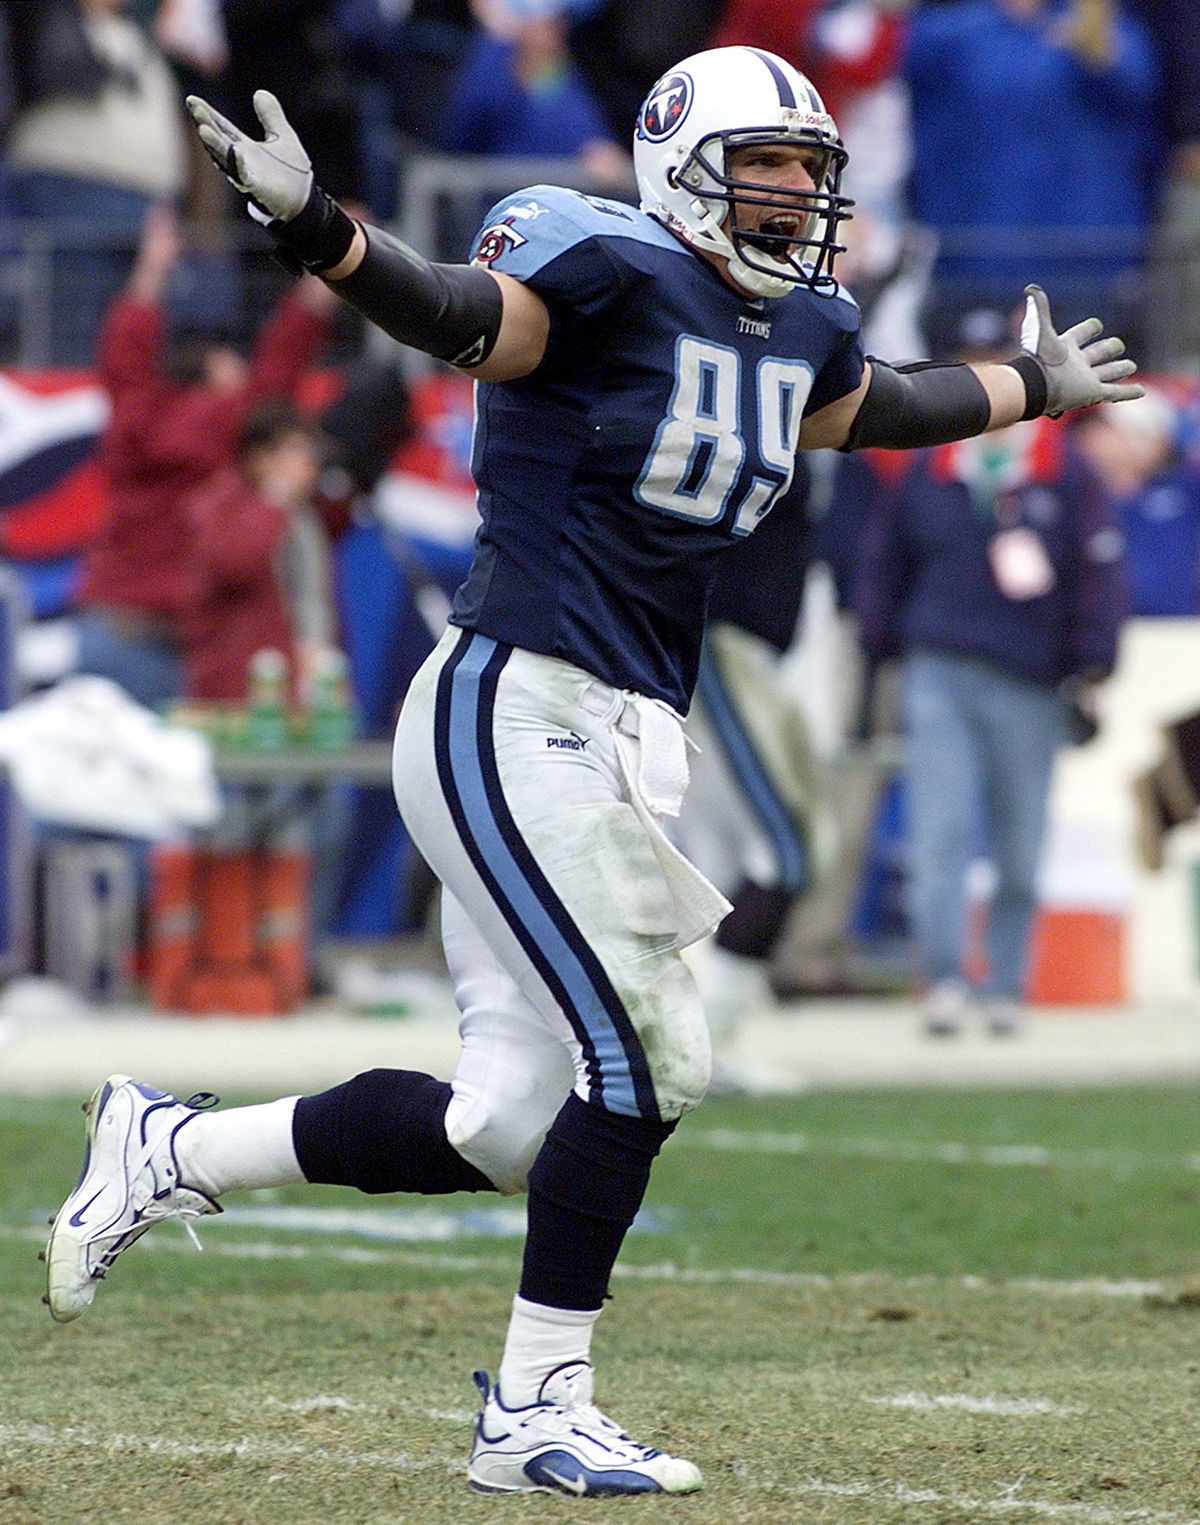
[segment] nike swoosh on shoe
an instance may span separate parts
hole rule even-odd
[[[586,1496],[588,1489],[588,1484],[583,1477],[565,1478],[548,1467],[543,1467],[541,1470],[543,1477],[551,1481],[567,1492],[580,1496]]]
[[[71,1215],[68,1221],[71,1226],[78,1227],[84,1227],[84,1216],[97,1199],[103,1194],[105,1188],[101,1187],[86,1204]]]

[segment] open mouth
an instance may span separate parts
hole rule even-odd
[[[763,253],[779,256],[797,252],[801,245],[804,229],[803,219],[796,215],[780,213],[767,218],[756,230],[745,232],[742,236],[743,242]]]

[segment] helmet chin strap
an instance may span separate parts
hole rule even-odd
[[[727,212],[723,209],[719,219],[705,201],[699,199],[692,204],[698,212],[702,212],[702,222],[706,224],[712,250],[726,257],[730,276],[737,285],[753,296],[774,298],[786,295],[796,289],[796,280],[774,275],[750,265],[743,259],[737,247],[724,228]]]
[[[781,297],[796,289],[797,281],[781,276],[776,276],[747,264],[725,232],[722,224],[704,201],[698,199],[692,203],[699,227],[683,232],[677,219],[674,226],[695,249],[725,258],[731,279],[747,294],[757,297]],[[673,225],[669,208],[660,205],[658,219],[668,226]]]
[[[764,297],[781,297],[796,289],[798,283],[793,279],[771,275],[764,271],[749,265],[735,252],[728,260],[729,274],[737,284],[754,295]]]

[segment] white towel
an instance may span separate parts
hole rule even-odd
[[[102,833],[158,840],[177,834],[182,829],[211,827],[221,815],[221,801],[213,769],[211,743],[199,733],[166,724],[107,679],[82,675],[66,679],[47,692],[25,700],[0,716],[0,765],[6,766],[21,804],[38,820]]]
[[[663,702],[627,691],[624,704],[615,722],[616,748],[633,807],[648,834],[676,908],[678,923],[674,945],[681,949],[711,934],[732,908],[730,902],[668,839],[660,823],[662,817],[678,817],[688,779],[687,751],[691,743],[676,712]]]

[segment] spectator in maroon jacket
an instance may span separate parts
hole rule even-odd
[[[85,555],[78,594],[79,670],[109,677],[146,706],[157,707],[180,695],[183,685],[178,622],[183,596],[187,496],[233,458],[239,431],[252,407],[266,397],[291,396],[328,336],[336,297],[316,278],[306,278],[283,299],[259,335],[249,363],[228,345],[207,340],[171,349],[162,298],[182,247],[174,215],[157,207],[148,215],[132,279],[108,312],[100,337],[98,365],[112,404],[111,419],[101,443],[100,459],[108,475],[109,507],[105,525]]]
[[[339,644],[330,561],[330,537],[346,527],[345,505],[318,498],[322,451],[317,431],[289,402],[269,401],[254,408],[240,431],[235,458],[187,501],[191,533],[185,559],[185,602],[181,624],[187,698],[203,701],[240,704],[245,700],[250,665],[256,651],[271,647],[284,655],[291,680],[293,704],[301,701],[305,676],[318,652]]]
[[[340,648],[332,572],[331,539],[349,524],[348,499],[331,500],[320,491],[324,450],[320,432],[287,401],[271,400],[255,406],[240,429],[234,460],[191,496],[186,505],[190,533],[184,563],[185,602],[180,621],[188,700],[237,705],[245,703],[254,653],[270,648],[284,657],[293,708],[311,701],[319,661]],[[345,843],[350,824],[351,796],[343,779],[299,786],[282,782],[242,791],[251,811],[302,833],[311,858],[308,929],[315,948],[330,932],[345,872]],[[243,845],[244,815],[235,809],[225,823],[226,842]]]

